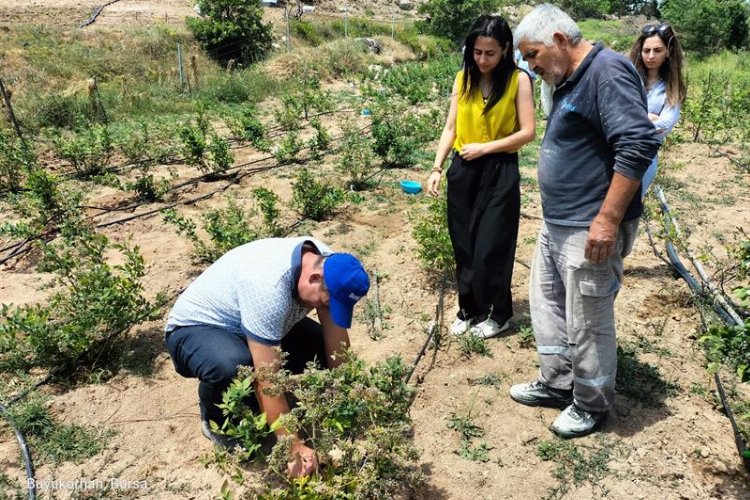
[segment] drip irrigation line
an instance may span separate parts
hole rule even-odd
[[[94,23],[104,8],[110,5],[119,1],[120,0],[110,0],[110,1],[96,8],[90,18],[81,24],[78,28],[83,28],[89,25]]]
[[[709,291],[711,296],[732,319],[733,323],[741,325],[743,321],[741,317],[727,301],[721,292],[715,287],[705,271],[701,263],[695,257],[692,251],[686,244],[685,251],[689,260],[698,273],[702,281],[702,285]],[[678,238],[682,238],[682,234],[676,220],[672,215],[666,200],[666,196],[660,186],[656,185],[655,190],[662,207],[662,211],[669,217],[670,225],[674,230]]]
[[[657,249],[651,230],[650,226],[646,220],[645,228],[649,241],[649,243],[655,256],[667,265],[671,267],[671,262]]]
[[[516,257],[515,256],[514,261],[521,265],[527,269],[531,269],[530,265],[524,261]]]
[[[408,384],[422,357],[423,357],[430,342],[434,336],[440,329],[444,303],[444,295],[446,279],[443,274],[439,291],[438,302],[435,307],[435,314],[434,318],[430,323],[427,339],[425,341],[412,364],[411,368],[405,379],[404,383]]]
[[[748,451],[747,445],[740,431],[723,387],[719,374],[715,371],[714,378],[721,402],[732,428],[738,453],[746,469],[750,472],[750,459],[746,455]],[[706,296],[707,283],[701,285],[692,274],[690,274],[680,260],[669,236],[666,239],[667,253],[671,264],[677,272],[687,283],[696,296]],[[715,293],[711,294],[713,308],[719,317],[727,324],[740,325],[744,324],[741,318],[736,318],[721,305],[717,302],[718,298]],[[679,229],[670,211],[663,192],[659,186],[655,186],[657,195],[660,199],[665,225],[669,231],[670,227],[675,228],[675,233],[679,235]],[[701,320],[705,331],[707,326],[701,312]],[[705,277],[700,274],[701,280]]]
[[[33,463],[27,443],[24,434],[15,424],[15,423],[8,413],[7,407],[0,402],[0,413],[8,422],[13,429],[20,448],[25,467],[27,479],[28,495],[29,500],[36,500],[36,486],[34,478],[34,468]]]
[[[715,383],[724,409],[727,416],[730,421],[733,431],[735,442],[740,455],[747,470],[750,471],[750,459],[746,456],[748,449],[747,445],[742,435],[739,430],[733,411],[730,406],[721,380],[717,371],[714,375]]]

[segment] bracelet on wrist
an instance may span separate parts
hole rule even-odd
[[[442,168],[434,167],[436,168],[432,168],[431,172],[436,173],[434,172],[441,173],[442,173],[443,169]]]

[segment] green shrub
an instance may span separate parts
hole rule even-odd
[[[58,156],[71,164],[79,176],[88,177],[101,173],[107,165],[114,149],[108,126],[97,124],[80,129],[73,136],[59,135],[54,138],[55,151]]]
[[[318,32],[315,25],[306,21],[290,20],[290,26],[293,39],[298,38],[303,40],[312,46],[315,47],[319,45],[323,42],[323,39]]]
[[[258,0],[198,0],[197,4],[202,14],[197,18],[187,18],[187,24],[200,44],[214,59],[225,63],[233,59],[245,66],[264,58],[270,50],[273,39],[271,26],[264,24],[262,20],[263,11]]]
[[[267,236],[275,237],[282,236],[283,232],[278,220],[280,213],[278,206],[279,198],[273,191],[263,187],[258,187],[253,190],[253,194],[259,206],[262,215],[265,232]]]
[[[708,332],[699,339],[706,351],[706,355],[711,364],[723,363],[735,369],[741,381],[750,380],[750,327],[746,325],[735,325],[715,324],[710,326]]]
[[[412,234],[418,245],[417,253],[424,267],[441,275],[446,274],[452,276],[455,272],[455,262],[451,240],[448,232],[447,213],[447,197],[444,189],[439,197],[430,199],[427,211],[423,218],[417,221]]]
[[[251,393],[251,381],[266,374],[256,374],[249,368],[241,370],[230,397],[225,396],[231,404],[223,407],[228,416],[235,416],[237,432],[230,430],[229,434],[238,438],[245,447],[260,452],[255,455],[264,458],[278,478],[275,485],[266,483],[255,487],[250,496],[261,499],[283,499],[302,498],[319,499],[412,498],[424,480],[417,463],[418,453],[411,443],[411,428],[409,414],[412,390],[404,381],[408,368],[399,358],[394,357],[368,368],[364,362],[346,352],[342,365],[330,370],[308,369],[294,380],[284,371],[273,376],[277,390],[293,394],[296,404],[289,414],[282,417],[276,424],[295,431],[316,450],[321,466],[317,472],[306,478],[290,479],[286,473],[286,464],[289,459],[289,439],[279,439],[269,455],[264,456],[260,441],[267,431],[260,425],[264,418],[247,412],[245,405],[235,403]],[[237,481],[241,481],[239,474],[231,474]],[[233,406],[240,411],[228,411]]]
[[[344,200],[344,192],[340,189],[321,181],[316,181],[308,169],[303,168],[297,176],[296,180],[293,184],[293,193],[292,206],[298,209],[300,213],[303,217],[318,221],[323,220],[333,214],[336,209]]]
[[[368,180],[373,176],[374,166],[374,157],[373,146],[371,138],[358,129],[353,123],[347,121],[342,128],[342,133],[343,137],[337,162],[337,167],[346,177],[346,184],[353,190],[358,191],[366,188]]]
[[[202,215],[202,229],[208,234],[208,242],[199,236],[197,224],[193,220],[178,213],[173,209],[165,209],[162,214],[164,221],[175,226],[178,233],[188,238],[194,245],[194,257],[199,262],[212,263],[228,251],[240,245],[253,241],[259,237],[260,233],[254,229],[251,221],[252,213],[245,213],[233,197],[227,196],[227,208],[210,210]]]
[[[311,118],[310,123],[315,130],[315,135],[307,141],[307,145],[311,159],[316,160],[320,160],[329,147],[330,146],[331,138],[329,132],[322,124],[319,118]]]
[[[159,124],[150,123],[142,119],[133,124],[126,124],[115,130],[116,137],[115,142],[128,163],[135,165],[144,165],[165,163],[176,154],[176,145],[172,143],[171,136],[172,130]]]
[[[36,164],[36,156],[29,146],[24,145],[11,130],[0,129],[0,190],[7,190],[13,192],[18,191],[21,186],[22,175]]]
[[[140,280],[145,274],[144,261],[137,248],[120,244],[110,245],[106,237],[80,227],[76,232],[62,232],[62,238],[50,243],[39,243],[44,257],[39,269],[43,272],[53,272],[62,289],[56,292],[44,303],[15,307],[4,303],[0,312],[0,368],[5,369],[41,367],[68,374],[107,363],[115,351],[111,343],[133,325],[152,317],[155,307],[143,297],[143,287]],[[115,248],[123,255],[123,263],[114,266],[107,263],[104,255]]]
[[[402,64],[392,69],[381,78],[380,82],[385,88],[386,92],[397,94],[413,105],[445,98],[447,109],[447,102],[451,92],[457,69],[460,65],[460,60],[457,55],[453,54],[441,57],[425,62],[414,62]],[[369,88],[368,95],[373,95]]]
[[[394,168],[409,167],[417,164],[425,144],[434,139],[442,129],[434,125],[440,122],[440,111],[435,109],[428,113],[422,114],[415,113],[402,104],[392,99],[386,100],[381,99],[378,103],[373,104],[372,125],[372,136],[374,140],[373,150],[381,160],[384,168]]]
[[[211,129],[208,119],[202,106],[199,104],[195,125],[188,123],[183,125],[178,131],[183,144],[182,151],[188,164],[196,167],[204,174],[216,174],[226,171],[232,164],[234,159],[229,148],[228,142]]]
[[[302,150],[304,143],[301,139],[297,131],[293,130],[284,135],[279,144],[271,150],[279,164],[285,164],[290,163],[296,160],[298,155]]]
[[[25,186],[26,190],[16,198],[14,210],[22,216],[22,220],[14,223],[6,222],[0,225],[0,235],[8,235],[18,238],[26,238],[33,239],[45,232],[52,233],[56,230],[61,230],[71,233],[75,232],[83,222],[83,216],[80,205],[83,197],[82,192],[70,188],[62,182],[60,178],[38,167],[33,167],[28,171]]]
[[[268,140],[268,132],[266,127],[257,116],[257,109],[251,106],[241,108],[238,113],[229,118],[229,128],[236,137],[248,141],[257,149],[261,151],[270,151],[270,144]]]

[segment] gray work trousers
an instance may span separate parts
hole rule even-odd
[[[583,257],[589,228],[556,225],[544,222],[540,231],[532,266],[530,288],[530,306],[532,322],[540,361],[540,381],[552,388],[568,390],[572,388],[575,404],[586,411],[605,411],[613,405],[617,362],[614,302],[622,281],[623,273],[623,259],[632,249],[638,226],[638,218],[621,224],[618,233],[614,255],[603,263],[593,263]]]

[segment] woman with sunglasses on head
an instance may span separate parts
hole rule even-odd
[[[672,27],[665,23],[644,26],[640,35],[631,48],[630,58],[640,75],[646,89],[649,117],[654,124],[658,136],[663,141],[680,118],[680,108],[686,97],[687,91],[682,72],[683,54],[679,41]],[[657,157],[655,156],[643,178],[641,193],[644,198],[657,173]]]
[[[489,338],[509,329],[512,312],[511,282],[519,223],[520,201],[518,150],[535,138],[535,124],[532,85],[529,75],[518,68],[514,60],[512,31],[503,17],[482,15],[475,21],[466,37],[462,70],[458,72],[453,88],[448,116],[438,145],[433,168],[427,183],[429,193],[437,197],[444,162],[452,150],[452,159],[446,176],[448,227],[455,258],[459,311],[450,331],[457,335],[465,333],[484,338]]]

